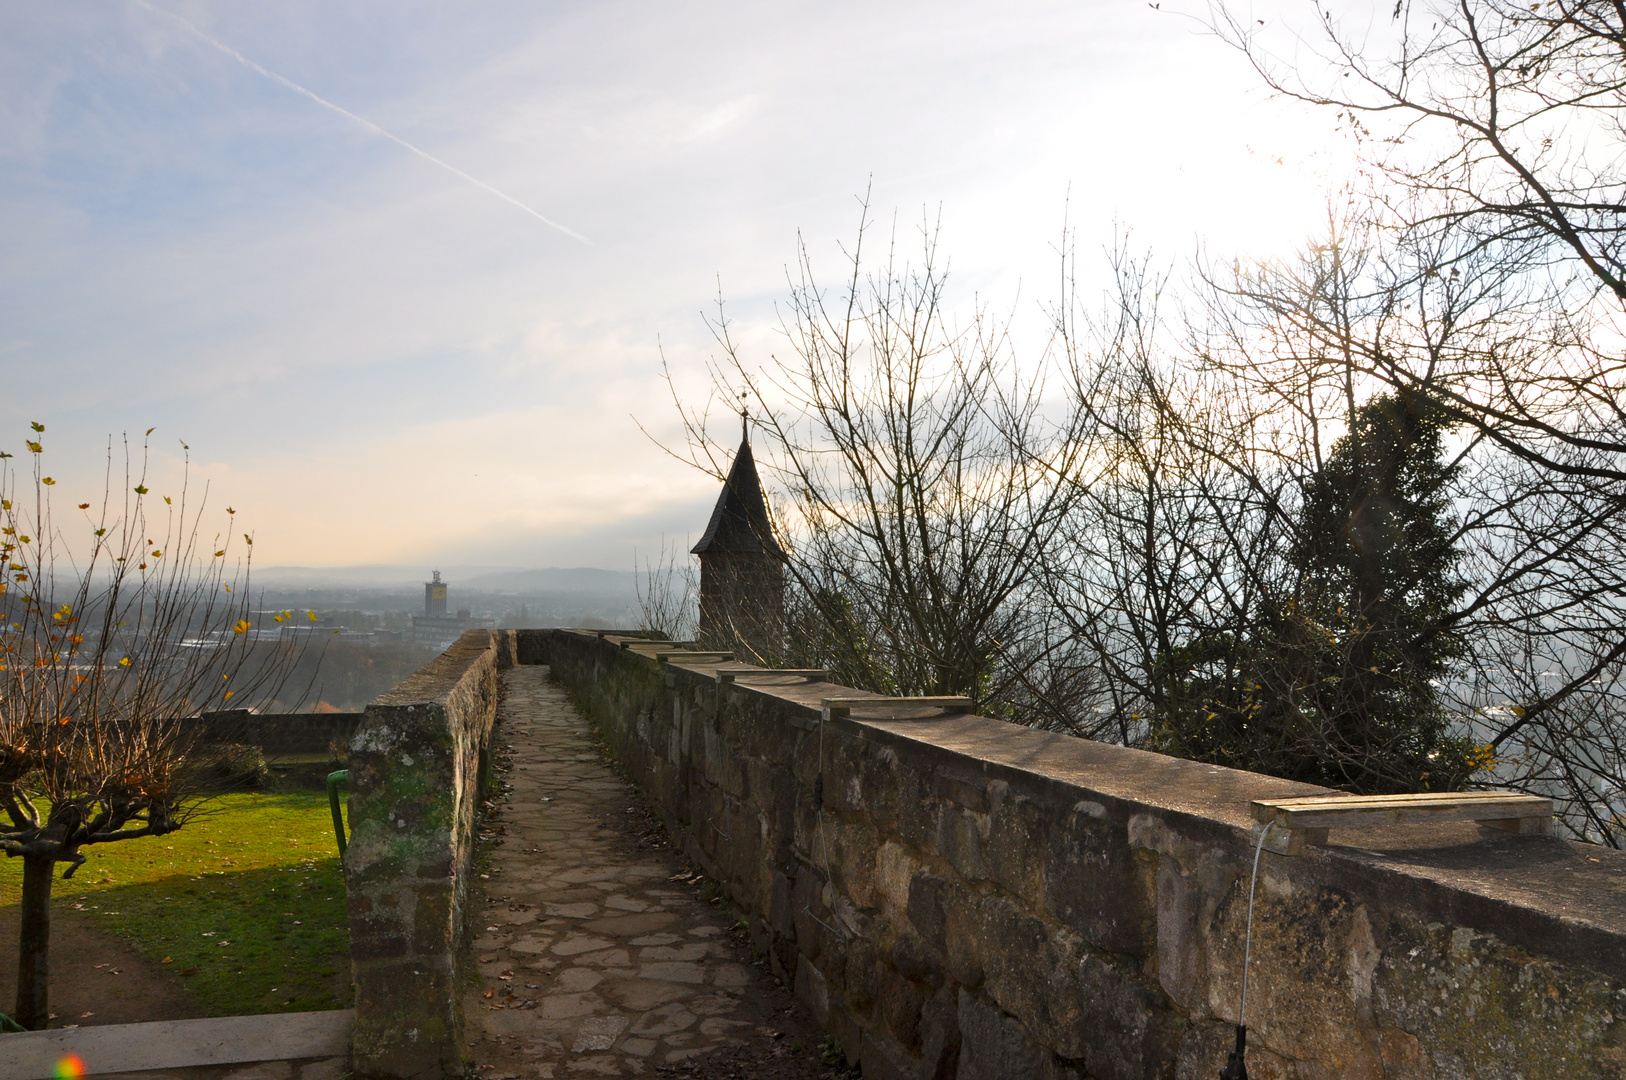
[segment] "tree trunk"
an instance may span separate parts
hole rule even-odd
[[[14,1018],[18,1024],[30,1030],[45,1029],[49,1020],[48,993],[49,965],[50,906],[55,860],[49,857],[24,856],[23,888],[21,900],[17,990]]]

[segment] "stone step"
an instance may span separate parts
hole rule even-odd
[[[59,1062],[72,1053],[82,1061],[86,1076],[256,1062],[341,1057],[347,1054],[354,1011],[343,1010],[256,1015],[58,1029],[0,1035],[0,1080],[53,1080]]]

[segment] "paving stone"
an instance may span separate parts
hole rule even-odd
[[[635,1037],[630,1037],[624,1040],[620,1048],[622,1052],[639,1057],[646,1057],[656,1048],[657,1043],[650,1039]]]
[[[573,967],[560,972],[555,989],[564,992],[582,992],[594,989],[605,977],[602,972],[587,968]]]
[[[583,925],[594,933],[622,935],[640,935],[663,929],[673,923],[679,917],[673,913],[661,912],[646,913],[595,919]]]
[[[631,1029],[633,1034],[648,1037],[669,1036],[682,1031],[696,1023],[698,1017],[681,1004],[673,1003],[650,1011],[642,1016]]]
[[[644,979],[684,983],[699,985],[705,983],[705,972],[700,964],[691,962],[660,962],[649,964],[643,964],[639,969],[639,976]]]
[[[608,939],[581,934],[571,934],[554,945],[551,950],[557,956],[574,956],[611,947],[614,943]]]
[[[299,1069],[299,1080],[341,1080],[350,1074],[346,1066],[346,1059],[341,1056],[303,1063]]]
[[[596,1017],[586,1020],[577,1030],[571,1046],[573,1053],[610,1049],[621,1034],[629,1025],[628,1017],[618,1016]]]
[[[603,996],[624,1008],[643,1011],[672,1002],[688,999],[694,995],[693,989],[680,983],[637,980],[617,980],[605,986],[602,991]]]
[[[595,993],[557,993],[546,995],[542,1000],[538,1011],[543,1019],[555,1019],[585,1016],[593,1014],[604,1006],[604,1000]]]
[[[706,943],[689,943],[674,948],[668,947],[656,947],[644,949],[639,958],[642,962],[664,961],[697,961],[707,956],[710,950]]]

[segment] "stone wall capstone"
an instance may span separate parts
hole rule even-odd
[[[516,651],[511,631],[471,630],[439,657],[368,706],[349,747],[349,845],[344,862],[355,1006],[352,1040],[353,1070],[359,1078],[436,1080],[463,1075],[461,992],[469,943],[465,907],[475,845],[476,816],[484,782],[497,700],[499,668],[510,665]]]
[[[582,631],[519,631],[519,661],[550,664],[693,858],[728,891],[774,970],[870,1077],[922,1080],[1209,1080],[1223,1065],[1236,1023],[1252,848],[1250,800],[1321,793],[1308,785],[886,701],[846,719],[820,713],[821,697],[855,692],[768,671],[719,681],[714,662],[658,661],[656,643]],[[1265,1080],[1617,1079],[1626,1074],[1626,855],[1606,849],[1459,824],[1333,831],[1330,844],[1291,858],[1265,853],[1259,881],[1248,1010],[1250,1075]]]

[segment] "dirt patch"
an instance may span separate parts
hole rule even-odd
[[[83,1026],[197,1018],[208,1014],[186,991],[183,978],[161,965],[148,962],[123,940],[100,931],[82,916],[58,905],[52,912],[50,1003],[53,1017],[50,1027]],[[9,1012],[15,998],[20,907],[16,905],[0,907],[0,1012]]]

